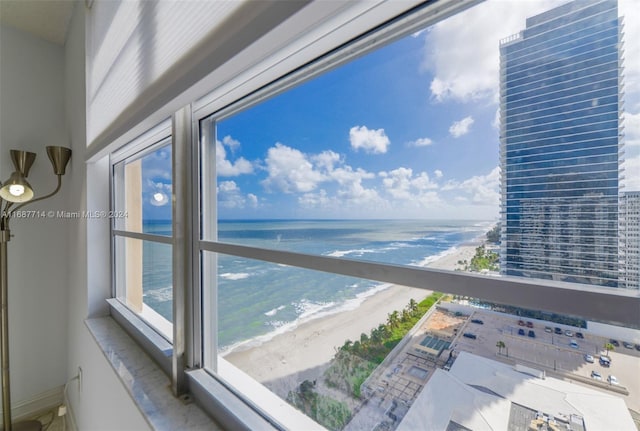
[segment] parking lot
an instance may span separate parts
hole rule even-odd
[[[496,312],[472,309],[472,314],[461,329],[453,345],[455,350],[466,351],[490,358],[510,362],[516,362],[546,371],[553,376],[598,388],[623,398],[629,408],[640,413],[640,352],[633,348],[625,348],[619,339],[620,345],[608,354],[611,359],[610,367],[605,367],[600,364],[598,359],[609,339],[591,334],[586,330],[553,323],[521,318]],[[609,375],[615,376],[619,383],[618,389],[606,382]],[[597,381],[590,376],[593,371],[599,372],[603,380]],[[462,337],[463,332],[476,335],[476,339]],[[594,362],[590,363],[585,360],[586,353],[594,357]],[[506,347],[499,350],[496,344],[501,340]],[[630,395],[624,395],[619,392],[625,388]],[[583,338],[576,338],[577,331],[582,333]],[[574,333],[569,336],[565,335],[566,329]],[[474,323],[470,320],[481,320],[483,324]],[[554,333],[556,327],[560,328],[561,334]],[[545,332],[545,327],[550,327],[552,332]],[[533,331],[534,338],[529,336],[529,331]]]

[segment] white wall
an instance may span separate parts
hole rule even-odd
[[[68,266],[69,288],[68,296],[69,308],[67,323],[68,337],[68,360],[66,364],[66,375],[72,377],[77,374],[78,366],[82,368],[82,388],[74,383],[68,386],[68,395],[72,414],[78,430],[149,430],[148,425],[108,363],[84,323],[88,315],[94,316],[106,313],[105,297],[109,294],[109,279],[110,269],[108,246],[109,225],[107,220],[95,220],[88,223],[84,220],[77,220],[69,226],[69,245]],[[86,146],[85,77],[85,33],[83,4],[79,2],[75,8],[65,47],[65,72],[66,116],[73,149],[74,167],[67,184],[69,193],[68,206],[74,211],[87,209],[88,195],[90,208],[96,209],[96,205],[108,205],[108,166],[103,163],[87,167],[84,162]],[[88,248],[92,250],[92,261],[87,258]]]
[[[67,268],[68,222],[53,218],[12,219],[10,226],[13,236],[8,244],[10,357],[13,406],[25,402],[44,392],[63,385],[66,379],[67,341],[66,318],[68,310]],[[9,149],[23,149],[38,153],[28,179],[39,196],[51,192],[57,183],[45,150],[46,145],[68,146],[69,140],[65,124],[64,105],[64,52],[62,47],[10,28],[0,25],[0,175],[4,181],[13,170],[9,155]],[[65,208],[68,191],[64,190],[53,198],[25,207],[26,210],[56,210]]]
[[[603,323],[588,321],[587,324],[587,329],[589,333],[607,338],[612,338],[617,340],[622,343],[624,341],[636,344],[640,343],[640,330],[629,328],[611,325]],[[620,346],[617,350],[624,350],[624,347]]]

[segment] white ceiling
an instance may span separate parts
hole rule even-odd
[[[70,0],[0,0],[0,23],[32,34],[36,36],[59,45],[64,45],[68,26],[70,21],[74,4],[78,1]]]

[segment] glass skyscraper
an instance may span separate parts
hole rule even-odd
[[[622,84],[621,25],[616,0],[577,0],[529,18],[524,30],[500,42],[501,150],[501,270],[503,274],[617,287],[619,266],[618,243],[618,220],[619,166],[622,156],[621,117],[623,101]]]
[[[628,191],[621,194],[620,203],[620,238],[619,242],[620,246],[620,287],[624,287],[632,289],[640,289],[640,191]]]

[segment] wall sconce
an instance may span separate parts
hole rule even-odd
[[[10,150],[11,157],[15,170],[5,182],[0,184],[0,208],[3,212],[0,216],[0,250],[1,314],[0,351],[1,361],[3,431],[12,431],[10,389],[8,323],[8,251],[7,244],[10,238],[9,223],[12,214],[26,205],[52,196],[60,190],[62,178],[71,155],[71,149],[57,146],[47,146],[46,150],[57,179],[57,187],[53,192],[35,199],[33,189],[27,180],[30,168],[35,160],[36,154],[31,152],[16,150]],[[43,425],[38,421],[28,421],[15,424],[16,431],[31,431],[41,430]]]

